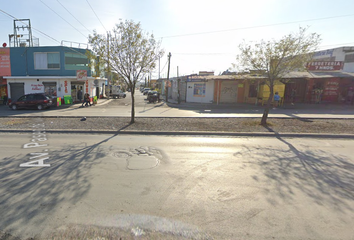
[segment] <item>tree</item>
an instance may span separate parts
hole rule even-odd
[[[288,73],[294,71],[299,71],[304,70],[307,62],[311,61],[313,53],[317,48],[321,40],[319,35],[315,33],[307,34],[307,28],[300,28],[298,33],[289,34],[283,37],[278,41],[274,40],[268,41],[261,40],[260,42],[253,45],[244,42],[239,45],[239,48],[241,52],[237,57],[238,63],[246,69],[250,69],[265,73],[266,78],[265,84],[270,88],[270,94],[261,121],[261,125],[267,125],[267,119],[274,93],[274,85],[279,81]]]
[[[108,70],[116,73],[123,78],[127,86],[131,91],[132,106],[131,109],[131,124],[135,122],[135,101],[134,97],[136,84],[139,80],[144,78],[145,75],[156,67],[156,61],[163,55],[164,51],[160,49],[160,42],[156,41],[153,36],[143,32],[140,23],[134,23],[132,20],[130,21],[121,22],[114,27],[111,34],[103,35],[96,32],[89,36],[89,42],[92,47],[92,51],[99,56],[100,60],[104,61]]]

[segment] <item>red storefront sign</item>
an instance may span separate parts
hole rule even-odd
[[[8,48],[0,48],[0,76],[11,76],[11,72],[10,55],[10,49]]]
[[[86,81],[87,79],[87,71],[85,70],[77,70],[76,72],[77,80],[80,81]]]
[[[310,71],[329,71],[342,70],[344,65],[343,61],[315,61],[307,64],[307,69]]]
[[[322,100],[324,101],[333,102],[337,102],[338,100],[339,90],[340,80],[335,78],[328,80],[324,86]]]
[[[65,93],[68,93],[68,81],[64,81]]]

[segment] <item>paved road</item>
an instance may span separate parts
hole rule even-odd
[[[353,140],[262,138],[179,137],[158,136],[46,134],[40,121],[34,127],[34,134],[0,134],[0,214],[0,229],[10,230],[12,234],[27,237],[57,229],[89,229],[93,226],[123,229],[128,236],[156,231],[162,234],[173,234],[177,236],[192,236],[198,239],[291,239],[352,239],[354,222],[354,160],[352,152]],[[41,160],[41,164],[51,164],[46,167],[29,167],[31,161]]]
[[[137,117],[261,117],[263,113],[263,108],[259,106],[240,104],[225,104],[221,105],[209,104],[194,104],[186,103],[182,105],[161,103],[151,104],[144,100],[147,97],[138,92],[136,95],[136,106],[135,111]],[[4,106],[0,106],[0,116],[95,116],[114,117],[118,116],[125,117],[130,117],[131,113],[131,101],[129,93],[126,99],[99,100],[99,104],[93,107],[80,108],[80,104],[76,104],[70,107],[55,108],[51,110],[42,111],[34,110],[22,110],[14,111]],[[283,117],[322,118],[354,118],[354,107],[350,105],[344,106],[328,105],[300,105],[288,106],[270,111],[269,117]]]

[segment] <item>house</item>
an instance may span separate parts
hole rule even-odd
[[[84,93],[89,93],[92,98],[96,98],[103,96],[105,83],[106,79],[92,77],[92,72],[89,66],[89,60],[86,55],[86,49],[61,46],[41,46],[33,47],[19,46],[21,47],[0,48],[1,59],[0,66],[0,75],[2,79],[1,89],[2,95],[5,88],[9,99],[16,99],[25,94],[34,93],[39,93],[43,92],[55,98],[70,98],[70,102],[78,100],[77,93],[79,89]]]

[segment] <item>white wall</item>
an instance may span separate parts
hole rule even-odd
[[[64,95],[71,95],[71,83],[72,79],[50,79],[42,78],[38,81],[35,79],[23,79],[19,78],[17,79],[7,79],[8,84],[9,83],[24,83],[24,92],[25,94],[36,93],[43,93],[44,91],[44,87],[43,82],[55,82],[57,87],[57,97],[64,97]],[[91,96],[96,96],[96,88],[94,85],[94,80],[89,79],[91,80],[88,80],[89,85],[88,87],[88,91]],[[102,92],[102,84],[106,81],[99,81],[100,92]],[[84,94],[86,91],[86,83],[85,81],[84,89],[83,89]],[[10,96],[11,92],[9,89],[9,94]],[[66,92],[65,93],[65,88],[68,91]],[[65,87],[65,80],[66,82],[66,88]]]
[[[350,62],[352,63],[345,63],[343,69],[344,72],[349,72],[354,73],[354,62]]]
[[[209,81],[207,82],[188,82],[187,85],[187,93],[186,100],[187,102],[204,103],[209,103],[213,102],[214,98],[214,81]],[[202,84],[206,84],[205,89],[205,95],[204,97],[195,95],[195,89],[196,85],[199,86]]]

